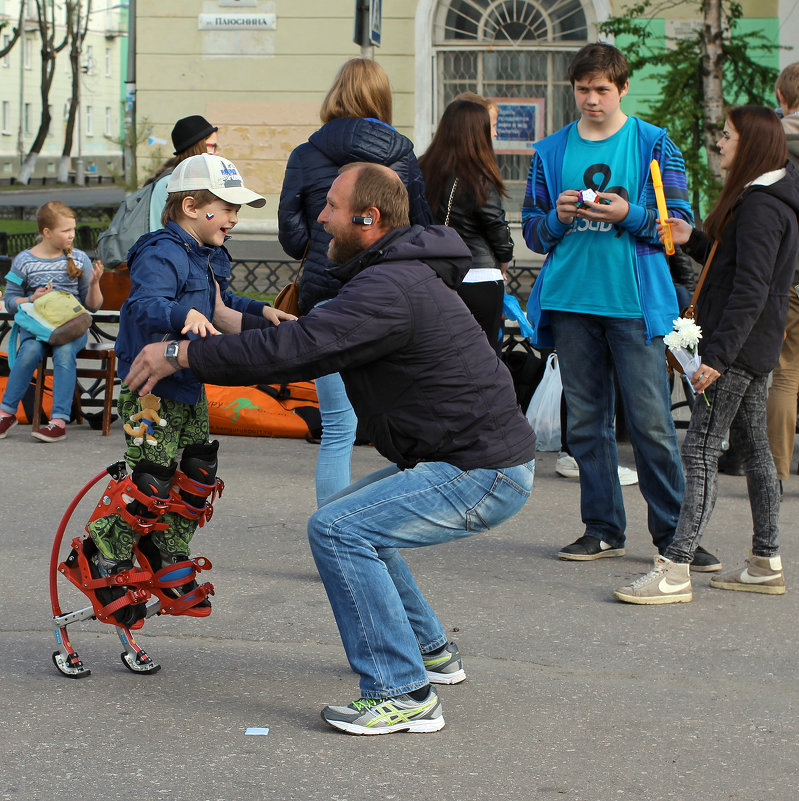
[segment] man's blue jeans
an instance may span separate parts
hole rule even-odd
[[[53,402],[50,417],[54,419],[61,419],[68,422],[70,418],[76,379],[76,354],[86,345],[88,333],[76,339],[63,345],[52,347],[53,375]],[[28,388],[32,377],[44,355],[47,345],[31,336],[21,342],[9,377],[0,407],[5,413],[16,414],[18,406]]]
[[[317,505],[321,506],[331,497],[349,485],[351,474],[351,457],[357,429],[357,418],[347,395],[344,383],[339,373],[334,373],[316,378],[315,383],[322,421],[322,434],[316,466],[316,483]]]
[[[359,480],[332,498],[308,520],[309,544],[332,607],[351,668],[360,676],[361,697],[387,698],[418,689],[428,683],[422,655],[446,644],[448,638],[397,549],[421,547],[467,537],[499,525],[520,510],[528,498],[533,485],[534,461],[511,468],[463,470],[444,462],[426,462],[401,472],[393,465]]]
[[[676,433],[673,421],[663,338],[655,337],[647,346],[644,319],[625,319],[550,310],[550,320],[559,361],[568,414],[567,442],[580,470],[582,518],[586,534],[603,540],[616,548],[624,547],[626,518],[617,472],[618,458],[614,429],[615,399],[613,371],[615,366],[623,401],[624,415],[634,452],[640,489],[648,506],[648,527],[655,545],[661,554],[673,539],[679,515],[685,484]]]

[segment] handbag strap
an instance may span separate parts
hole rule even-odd
[[[689,305],[684,311],[681,316],[690,319],[695,319],[695,307],[705,279],[718,247],[719,241],[715,239],[702,270]]]
[[[309,251],[310,243],[310,238],[305,247],[300,263],[294,276],[291,283],[297,283],[302,271]]]
[[[456,177],[453,184],[449,197],[446,216],[445,218],[444,225],[448,226],[450,217],[453,200],[458,181],[458,178]]]

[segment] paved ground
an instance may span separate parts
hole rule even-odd
[[[0,443],[0,650],[3,654],[0,702],[0,800],[162,798],[183,801],[400,799],[414,801],[474,801],[485,799],[604,801],[724,801],[791,801],[799,796],[799,730],[797,669],[799,594],[794,588],[799,558],[795,521],[799,504],[799,479],[793,475],[783,506],[783,551],[790,585],[788,595],[776,597],[711,590],[706,576],[696,576],[693,603],[646,608],[617,604],[610,591],[646,570],[652,555],[638,488],[624,488],[629,522],[628,557],[581,564],[559,562],[554,552],[580,533],[577,483],[554,476],[555,454],[539,454],[533,498],[519,515],[500,529],[464,542],[413,552],[407,558],[438,613],[465,655],[468,681],[441,690],[447,726],[435,735],[352,737],[327,728],[318,715],[324,704],[350,702],[358,695],[305,540],[305,521],[313,508],[313,468],[317,448],[302,441],[222,437],[222,474],[228,485],[212,522],[197,535],[195,551],[213,560],[214,612],[206,621],[175,618],[149,620],[138,640],[164,668],[153,676],[134,676],[120,662],[121,647],[111,628],[97,623],[72,625],[71,641],[94,673],[77,682],[55,671],[48,594],[48,560],[57,523],[78,488],[120,456],[120,422],[108,439],[85,427],[70,426],[67,443],[39,444],[20,426]],[[719,503],[705,544],[729,563],[746,555],[751,528],[744,479],[721,476]],[[77,510],[66,539],[78,534],[99,494],[99,486]],[[355,449],[356,476],[383,464],[371,448]],[[62,606],[83,606],[83,600],[62,580]],[[267,736],[245,736],[247,727],[269,727]]]

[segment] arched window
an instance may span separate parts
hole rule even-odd
[[[434,61],[435,99],[433,113],[437,121],[445,107],[459,92],[472,91],[489,98],[538,100],[538,132],[543,135],[551,133],[576,117],[568,75],[568,65],[574,53],[589,41],[589,32],[596,21],[593,7],[578,0],[439,0],[433,12],[432,38]],[[514,196],[520,198],[529,165],[529,155],[497,152],[501,170]]]

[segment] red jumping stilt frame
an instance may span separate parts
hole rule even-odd
[[[68,569],[66,562],[59,563],[59,555],[65,531],[75,509],[90,489],[108,474],[116,480],[121,480],[126,474],[126,463],[122,461],[110,466],[93,478],[80,490],[63,515],[54,540],[50,563],[50,592],[55,628],[55,636],[59,649],[51,655],[56,668],[63,674],[71,678],[84,678],[92,672],[84,666],[70,642],[67,630],[67,625],[74,622],[91,619],[97,616],[94,604],[70,613],[63,613],[58,599],[57,577],[59,573],[66,574]],[[116,625],[117,632],[125,650],[121,655],[123,664],[135,673],[154,673],[161,668],[138,645],[127,627]],[[147,605],[147,618],[160,610],[160,602],[156,601]],[[72,545],[80,547],[80,540],[76,538]]]

